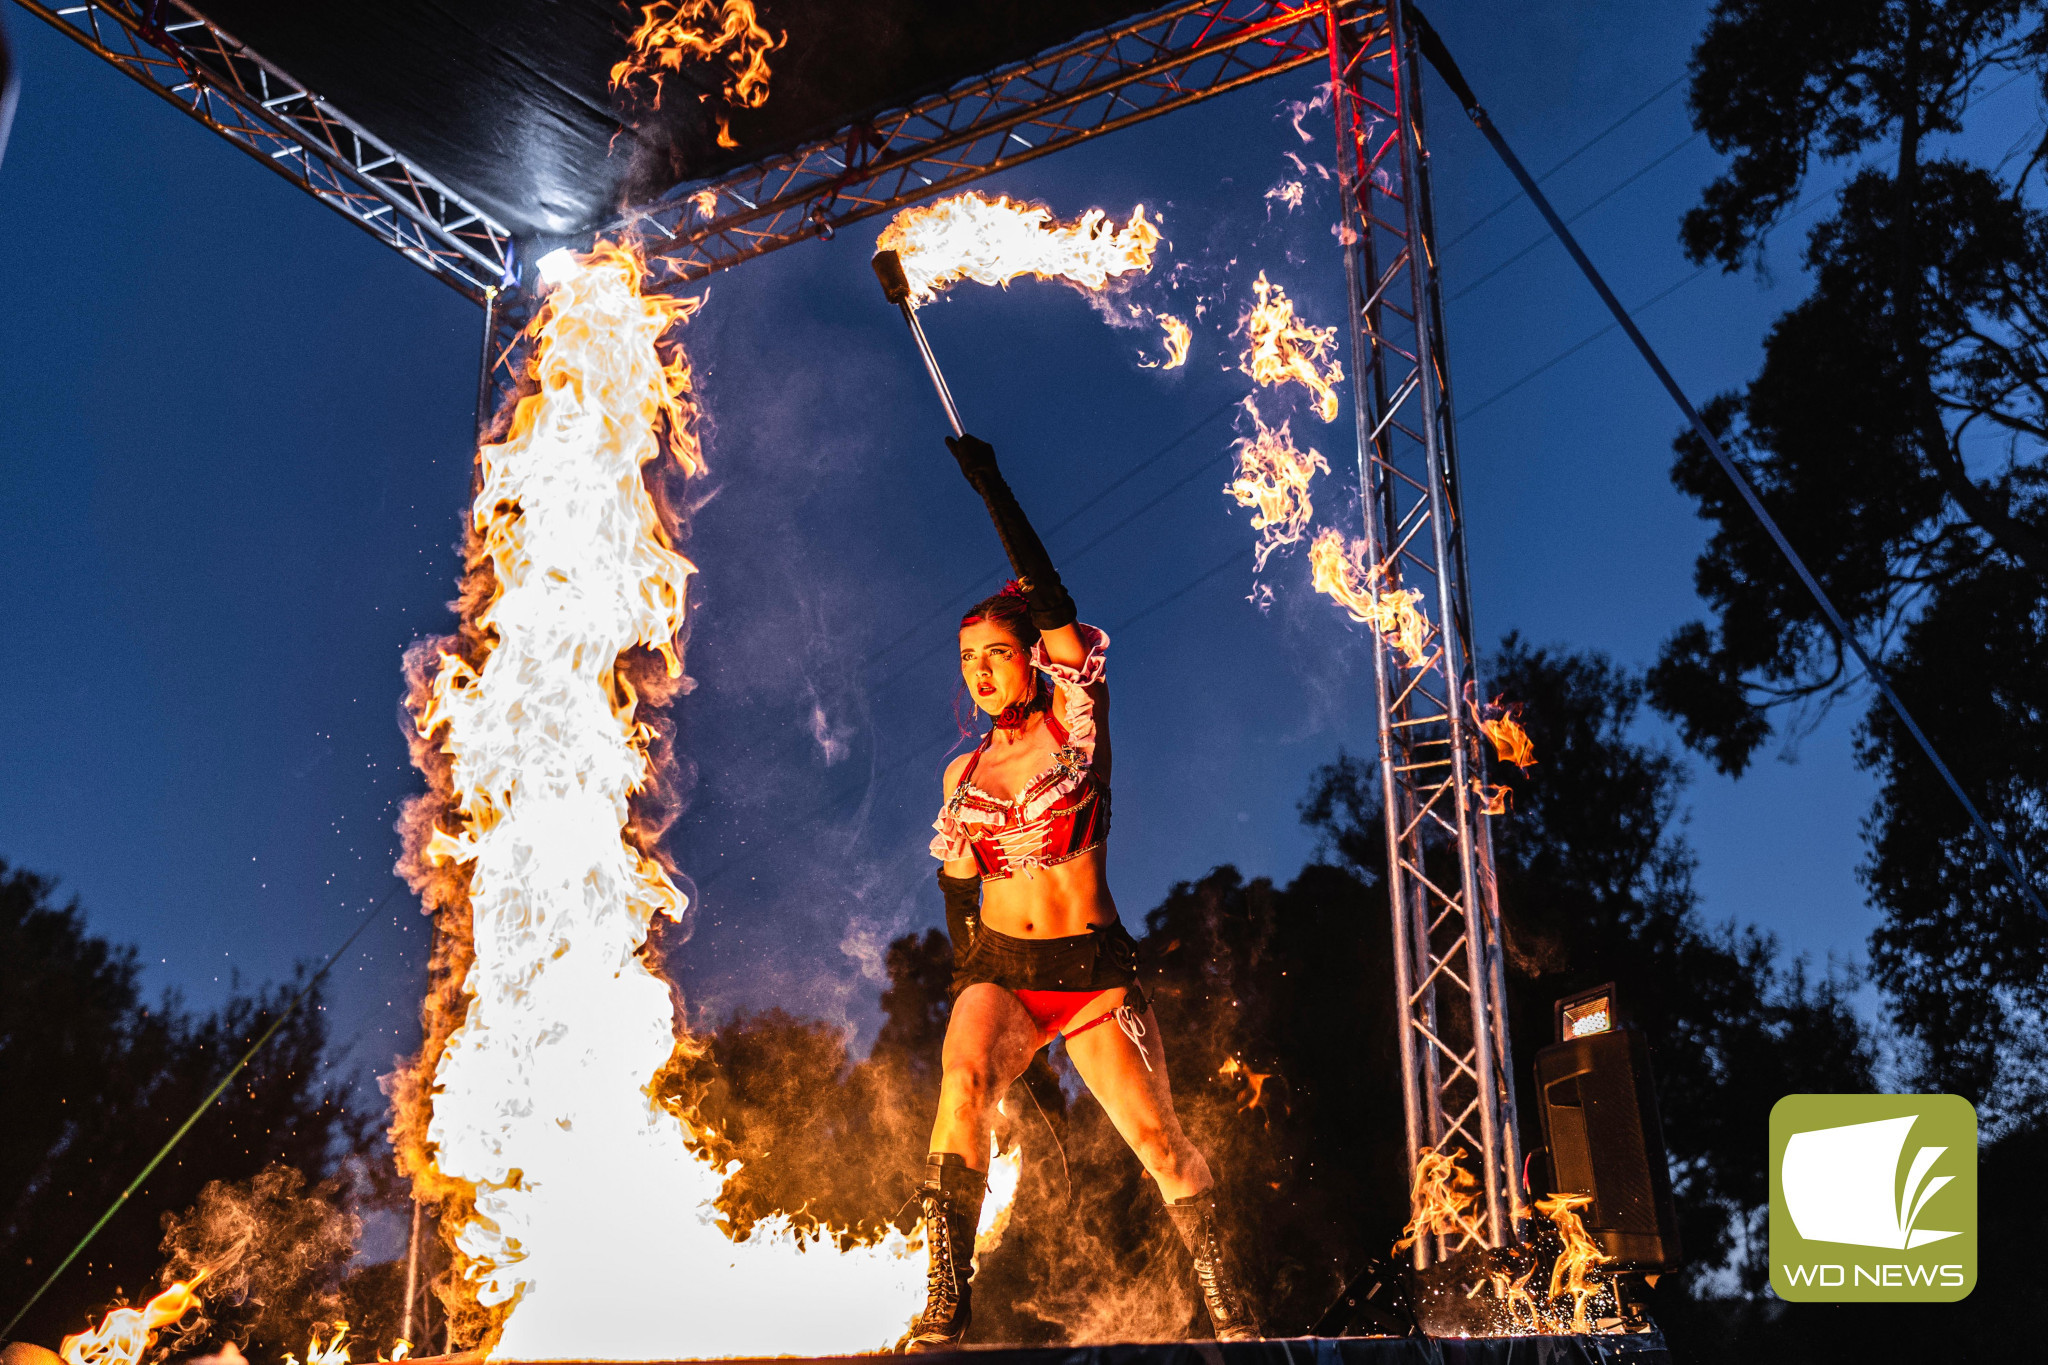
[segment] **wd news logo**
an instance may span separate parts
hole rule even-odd
[[[1974,1108],[1954,1095],[1790,1095],[1778,1102],[1771,1114],[1770,1252],[1772,1285],[1779,1297],[1792,1301],[1954,1301],[1970,1293],[1977,1279],[1977,1132]]]

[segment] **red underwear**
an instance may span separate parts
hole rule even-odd
[[[1042,1037],[1049,1038],[1060,1033],[1075,1016],[1090,1004],[1109,992],[1105,990],[1047,990],[1017,989],[1012,992],[1039,1027]],[[1070,1038],[1115,1018],[1116,1010],[1109,1010],[1066,1035]]]

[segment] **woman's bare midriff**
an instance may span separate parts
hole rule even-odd
[[[1119,917],[1106,880],[1106,845],[1099,845],[1067,861],[998,879],[982,879],[980,921],[995,932],[1018,938],[1055,938],[1086,934],[1092,927],[1112,924]]]

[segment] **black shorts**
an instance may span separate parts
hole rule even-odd
[[[969,985],[986,982],[1011,990],[1097,992],[1121,987],[1130,990],[1127,1000],[1138,1013],[1146,1009],[1146,996],[1139,981],[1137,944],[1119,920],[1080,935],[1052,938],[1016,938],[977,924],[965,959],[956,963],[951,992],[954,999]]]

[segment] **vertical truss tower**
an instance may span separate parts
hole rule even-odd
[[[1409,1168],[1413,1172],[1423,1147],[1466,1154],[1462,1165],[1479,1173],[1485,1194],[1472,1218],[1458,1234],[1418,1239],[1415,1264],[1422,1267],[1469,1244],[1501,1245],[1515,1238],[1520,1160],[1493,856],[1481,784],[1484,771],[1465,545],[1415,45],[1397,4],[1363,12],[1328,6],[1327,37],[1345,214],[1342,235],[1348,293],[1365,555],[1379,591],[1414,590],[1432,628],[1421,664],[1373,630],[1374,681]]]

